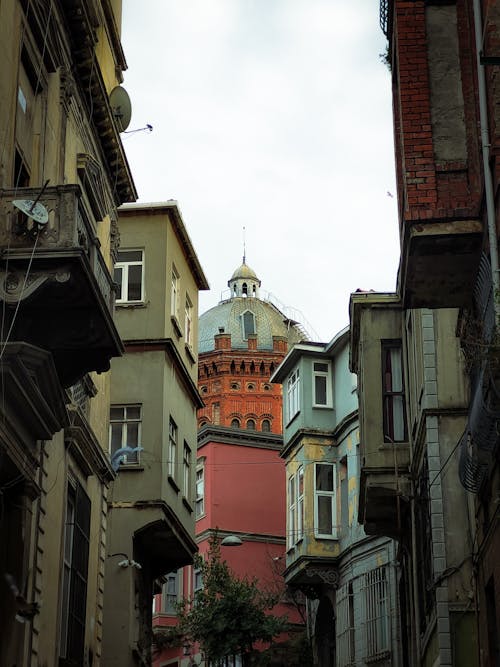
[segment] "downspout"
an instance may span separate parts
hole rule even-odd
[[[483,163],[486,207],[491,269],[494,301],[495,322],[498,323],[500,316],[498,301],[499,295],[500,281],[498,255],[498,241],[496,231],[496,226],[494,196],[490,163],[490,143],[484,66],[481,62],[483,32],[480,0],[473,0],[474,23],[475,33],[478,86],[481,138]]]

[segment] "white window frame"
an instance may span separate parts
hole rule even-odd
[[[287,490],[288,496],[288,528],[287,532],[288,538],[288,547],[291,548],[296,544],[296,513],[297,509],[296,502],[296,475],[290,475],[288,479],[288,486]]]
[[[337,523],[337,509],[336,505],[337,483],[337,472],[335,463],[325,462],[314,462],[314,533],[316,538],[323,539],[336,539],[338,534]],[[331,508],[332,524],[330,533],[321,533],[319,530],[319,504],[320,498],[327,498],[330,500]],[[332,490],[323,490],[317,489],[317,471],[319,466],[330,466],[332,469]]]
[[[177,319],[178,314],[179,302],[180,276],[174,265],[172,265],[171,280],[171,316]]]
[[[165,614],[176,616],[177,612],[175,608],[175,603],[178,602],[181,596],[181,583],[182,581],[181,576],[182,570],[178,569],[167,574],[166,577],[167,581],[162,585],[161,606],[160,611]],[[172,609],[169,609],[169,601],[172,602]],[[171,599],[175,597],[175,601]]]
[[[172,479],[176,479],[177,446],[178,434],[178,430],[176,422],[170,416],[169,423],[169,434],[168,457],[168,474]]]
[[[144,250],[135,248],[127,249],[125,248],[118,252],[118,260],[114,266],[116,280],[116,271],[121,269],[121,284],[120,282],[121,293],[120,298],[115,299],[117,304],[132,303],[144,303]],[[129,299],[129,268],[132,266],[141,266],[141,293],[139,299]],[[120,252],[122,255],[127,252],[136,252],[141,254],[140,260],[124,260],[120,261]]]
[[[142,430],[142,404],[111,404],[110,409],[109,440],[109,450],[111,458],[118,449],[126,447],[136,448],[141,446]],[[124,454],[121,459],[120,465],[138,465],[140,462],[140,450],[132,454]],[[112,447],[112,439],[113,425],[122,424],[121,440],[121,444],[114,449]],[[137,431],[137,442],[130,442],[129,427],[132,423]],[[123,410],[123,416],[121,419],[113,418],[110,413],[114,409],[119,409]],[[139,417],[130,417],[128,413],[130,409],[139,410]]]
[[[318,408],[333,408],[332,395],[332,380],[331,363],[329,360],[317,359],[312,361],[312,378],[313,400],[313,407]],[[320,379],[325,381],[325,398],[326,402],[318,402],[318,390],[317,383]],[[316,368],[317,365],[326,366],[326,370]]]
[[[256,320],[255,315],[252,311],[247,309],[240,316],[241,320],[242,336],[243,340],[248,340],[248,335],[252,335],[256,333]],[[245,326],[245,315],[250,314],[253,324],[252,328],[254,330],[248,333]]]
[[[287,410],[287,422],[290,422],[300,411],[300,372],[299,367],[296,367],[292,373],[288,377],[286,387],[286,396],[287,400],[286,404]]]
[[[297,469],[296,480],[297,513],[296,543],[303,539],[304,533],[304,470],[302,465]]]
[[[188,294],[186,294],[185,305],[185,329],[184,334],[185,340],[185,344],[192,348],[193,344],[193,305],[191,300]]]
[[[195,518],[198,519],[205,515],[205,469],[203,463],[198,463],[196,469],[195,500]]]

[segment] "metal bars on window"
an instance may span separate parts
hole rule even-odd
[[[382,659],[388,655],[390,651],[389,597],[387,574],[385,565],[364,573],[362,580],[363,600],[364,608],[366,660]]]
[[[337,591],[336,623],[337,631],[336,642],[337,640],[337,666],[350,667],[355,665],[355,638],[354,615],[354,606],[353,585],[352,581],[340,587]]]

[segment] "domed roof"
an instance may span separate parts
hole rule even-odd
[[[242,279],[250,279],[260,282],[255,272],[246,264],[244,258],[242,265],[234,271],[231,277],[230,281],[228,281],[228,286],[233,280]]]
[[[261,284],[255,273],[246,263],[244,258],[243,264],[234,271],[228,284],[231,289],[231,297],[221,302],[201,315],[199,319],[199,353],[208,352],[214,350],[215,346],[214,336],[220,333],[231,334],[231,348],[248,349],[248,334],[257,334],[257,349],[266,350],[273,350],[273,337],[277,336],[287,338],[289,347],[307,338],[306,334],[296,322],[288,318],[279,308],[269,301],[260,298],[258,288]]]

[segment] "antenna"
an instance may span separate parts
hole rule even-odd
[[[37,225],[44,226],[48,221],[48,214],[47,210],[43,204],[39,203],[39,201],[49,182],[48,179],[44,184],[37,197],[34,201],[21,199],[12,201],[13,205],[24,213],[28,217],[34,220]]]
[[[245,233],[246,229],[244,225],[243,228],[243,264],[246,264],[246,242]]]
[[[126,90],[121,86],[116,86],[111,92],[109,96],[109,100],[114,118],[118,129],[120,133],[125,131],[128,127],[130,123],[132,111],[130,98]]]

